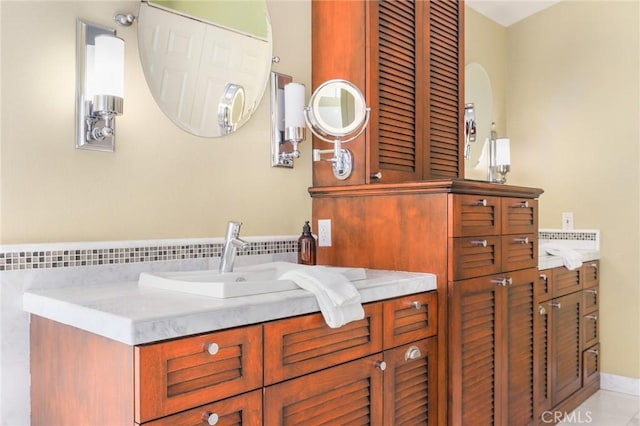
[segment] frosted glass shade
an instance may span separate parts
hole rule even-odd
[[[496,140],[496,165],[500,166],[501,165],[510,165],[510,139],[506,138],[500,138]]]
[[[95,37],[95,41],[93,73],[93,77],[88,73],[88,89],[92,90],[94,95],[105,95],[116,96],[122,98],[124,97],[124,40],[117,37],[106,35],[100,35]],[[92,68],[88,66],[88,72]]]
[[[284,100],[285,124],[285,128],[294,127],[305,127],[304,115],[305,93],[305,85],[298,83],[290,83],[284,86]]]

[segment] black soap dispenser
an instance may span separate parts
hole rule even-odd
[[[298,263],[308,265],[316,265],[316,242],[314,237],[311,233],[311,229],[308,221],[306,221],[303,229],[302,234],[298,240]]]

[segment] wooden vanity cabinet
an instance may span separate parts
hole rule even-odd
[[[539,372],[536,385],[537,405],[537,413],[539,424],[545,424],[542,413],[552,410],[570,412],[599,388],[598,291],[598,261],[585,262],[581,268],[571,271],[564,267],[559,267],[540,271],[539,289],[544,287],[547,291],[539,290],[536,294],[537,354],[536,367]]]
[[[313,63],[312,84],[314,89],[327,80],[339,78],[351,81],[365,94],[367,105],[371,107],[369,124],[364,134],[344,147],[352,151],[354,158],[353,174],[343,182],[334,177],[330,162],[313,162],[313,186],[351,185],[370,183],[387,183],[446,178],[463,177],[463,66],[464,3],[455,0],[425,1],[356,1],[312,1],[312,59]],[[313,149],[331,148],[326,142],[314,138]]]
[[[265,363],[264,420],[266,425],[327,424],[413,425],[418,424],[437,425],[437,295],[432,292],[407,296],[365,305],[365,318],[337,329],[328,329],[320,313],[281,320],[265,324],[265,349]]]
[[[429,292],[364,304],[365,318],[336,329],[329,328],[319,313],[136,346],[127,345],[73,327],[35,316],[31,317],[32,359],[32,425],[108,425],[189,426],[197,424],[240,424],[249,426],[328,423],[333,424],[411,425],[420,424],[437,425],[437,293]]]

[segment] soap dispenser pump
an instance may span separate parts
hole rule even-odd
[[[316,242],[314,237],[311,233],[311,229],[308,221],[306,221],[303,229],[302,234],[298,240],[298,263],[308,265],[316,265]]]

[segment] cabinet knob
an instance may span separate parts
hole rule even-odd
[[[549,302],[549,306],[550,306],[554,308],[561,309],[561,303],[559,302]]]
[[[473,240],[469,243],[473,246],[476,246],[487,247],[488,243],[486,239],[484,240]]]
[[[517,237],[512,240],[515,242],[521,244],[529,244],[529,240],[528,237]]]
[[[374,172],[376,173],[371,173],[370,177],[372,178],[370,179],[378,179],[378,180],[382,178],[382,173],[380,172]]]
[[[214,355],[218,353],[219,349],[219,345],[216,343],[206,343],[205,346],[206,351],[211,355]]]
[[[588,353],[591,353],[597,356],[599,355],[599,350],[594,348],[592,349],[587,350]]]
[[[476,207],[477,206],[487,207],[488,203],[486,199],[482,199],[475,202]]]
[[[412,301],[411,304],[411,306],[417,310],[421,309],[422,305],[419,301]]]
[[[528,208],[529,206],[529,205],[528,201],[524,200],[512,205],[512,207],[517,208]]]
[[[541,274],[540,273],[539,278],[542,280],[546,282],[548,281],[548,278],[546,274]]]
[[[596,263],[592,263],[589,265],[592,269],[596,270],[598,269],[598,265]]]
[[[407,349],[404,356],[405,360],[406,361],[418,359],[422,356],[421,353],[420,349],[416,346],[412,346]]]
[[[508,285],[511,285],[513,282],[512,278],[510,278],[506,277],[508,278],[491,279],[491,281],[490,282],[498,285],[504,287]]]
[[[380,370],[381,371],[385,371],[387,367],[387,365],[385,361],[377,361],[376,364],[376,368]]]
[[[590,320],[597,321],[597,315],[593,314],[594,315],[587,315],[586,318]]]
[[[217,424],[219,420],[219,416],[216,413],[206,412],[202,414],[202,420],[204,424],[210,425],[212,426]]]
[[[538,306],[538,311],[539,315],[546,315],[547,313],[546,309],[542,306]]]
[[[598,292],[597,289],[586,289],[585,292],[590,294],[597,295]]]

